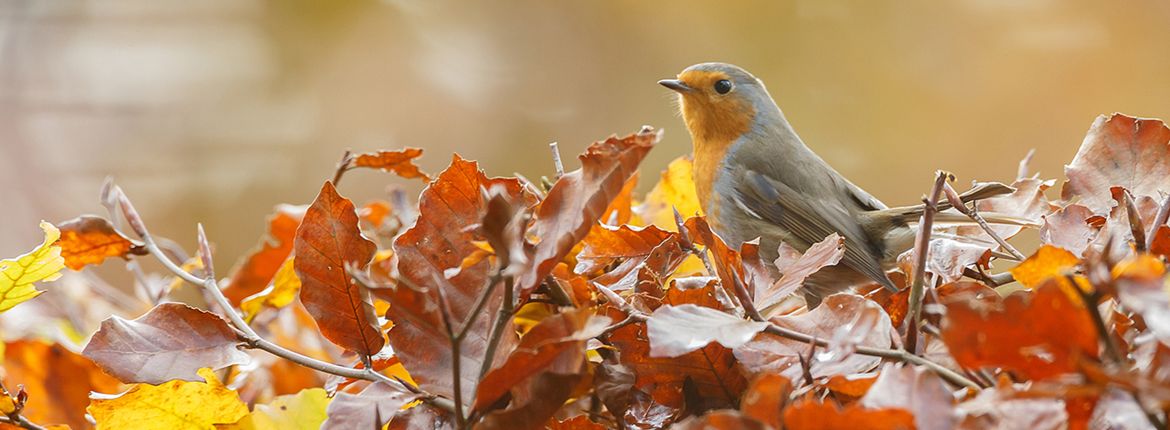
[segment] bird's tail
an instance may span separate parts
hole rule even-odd
[[[918,221],[925,209],[925,204],[892,208],[875,211],[867,214],[877,220],[896,225],[903,225]],[[984,182],[977,185],[960,195],[960,200],[965,203],[1011,193],[1015,191],[1013,187],[997,182]],[[1034,226],[1035,222],[1027,219],[991,212],[981,212],[980,214],[988,223],[1027,226]],[[956,213],[940,213],[936,214],[934,220],[939,223],[968,223],[975,222],[965,215]],[[949,201],[944,200],[937,203],[938,211],[944,211],[952,207]]]

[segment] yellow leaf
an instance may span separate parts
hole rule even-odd
[[[676,224],[673,213],[675,207],[684,218],[694,216],[701,211],[693,181],[693,164],[689,157],[684,156],[678,158],[671,162],[663,173],[660,180],[646,197],[644,202],[636,210],[642,221],[646,222],[668,231],[677,231]]]
[[[48,282],[60,278],[60,272],[65,266],[60,247],[53,244],[60,238],[60,231],[52,224],[42,221],[39,225],[46,235],[42,244],[28,253],[12,259],[0,260],[0,296],[0,312],[4,312],[16,305],[31,299],[43,292],[35,289],[34,282]]]
[[[326,418],[326,409],[330,400],[325,390],[321,388],[305,389],[294,395],[285,395],[277,397],[267,404],[257,404],[252,412],[237,423],[233,425],[218,427],[224,430],[318,430]]]
[[[193,256],[181,265],[181,268],[188,273],[196,273],[202,271],[203,267],[202,260],[199,256]],[[175,276],[167,288],[167,292],[172,292],[177,290],[187,283],[184,279]]]
[[[278,309],[290,304],[297,296],[301,287],[301,283],[295,272],[293,265],[294,257],[290,257],[280,267],[274,277],[272,285],[260,292],[243,300],[239,306],[244,313],[246,321],[250,322],[263,308],[268,307]]]
[[[1044,245],[1035,253],[1010,271],[1017,282],[1029,289],[1033,289],[1044,283],[1047,279],[1072,273],[1079,260],[1073,253],[1062,248],[1049,245]]]
[[[1160,258],[1151,254],[1144,253],[1140,253],[1125,259],[1118,263],[1113,269],[1111,275],[1115,278],[1125,277],[1130,278],[1155,279],[1162,278],[1165,273],[1165,267]]]
[[[204,368],[198,372],[208,382],[170,381],[160,385],[136,384],[127,392],[115,395],[92,394],[90,404],[87,410],[95,419],[98,429],[139,429],[144,430],[161,429],[214,429],[217,424],[228,424],[235,423],[248,414],[247,406],[241,402],[237,393],[225,387],[210,369]]]

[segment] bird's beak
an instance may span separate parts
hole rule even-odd
[[[680,80],[676,79],[664,79],[657,82],[660,83],[659,84],[674,91],[681,93],[687,93],[693,89]]]

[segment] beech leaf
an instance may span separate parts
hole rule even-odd
[[[216,426],[235,423],[248,414],[248,409],[236,392],[224,386],[210,370],[204,369],[199,372],[207,382],[170,381],[159,385],[137,384],[124,393],[113,395],[94,393],[87,411],[97,423],[98,427],[117,429],[130,428],[147,430],[194,429],[210,429]]]
[[[105,320],[86,346],[82,354],[92,360],[110,374],[127,383],[140,383],[159,384],[172,380],[200,381],[199,368],[215,369],[249,362],[249,356],[238,348],[237,335],[220,316],[179,303],[162,303],[135,320],[126,320],[116,316]]]
[[[35,289],[35,282],[50,282],[62,277],[60,272],[65,266],[65,260],[61,255],[62,249],[54,244],[60,236],[59,230],[51,224],[43,221],[39,224],[44,233],[44,240],[41,245],[26,254],[10,259],[0,260],[0,313],[6,311],[19,304],[34,298],[43,292]]]
[[[295,234],[307,208],[303,206],[279,205],[268,219],[268,232],[255,249],[250,252],[233,271],[226,286],[223,291],[225,295],[233,304],[237,304],[242,300],[261,291],[267,287],[281,266],[293,251]]]
[[[131,254],[140,255],[146,253],[141,245],[128,238],[114,228],[106,218],[89,215],[84,215],[77,218],[63,222],[57,225],[61,233],[61,238],[57,243],[61,248],[61,255],[65,260],[66,266],[74,270],[79,270],[88,265],[96,265],[102,263],[107,257],[125,257]]]
[[[1107,214],[1116,204],[1109,189],[1120,186],[1137,196],[1145,196],[1160,199],[1160,193],[1170,193],[1170,129],[1161,120],[1137,118],[1118,113],[1107,116],[1102,114],[1095,120],[1071,163],[1065,166],[1065,173],[1068,178],[1062,189],[1062,198],[1068,200],[1080,196],[1080,203],[1099,215]]]
[[[339,430],[380,428],[397,415],[403,406],[418,399],[418,395],[402,391],[384,382],[377,382],[370,385],[357,394],[339,392],[329,404],[326,410],[327,417],[319,428],[323,430]]]
[[[412,161],[423,154],[423,150],[416,148],[405,148],[400,150],[385,150],[360,154],[354,157],[351,163],[352,167],[364,167],[386,171],[408,179],[419,178],[425,182],[430,181],[429,176],[421,171]]]
[[[297,276],[301,281],[300,300],[316,321],[325,337],[342,348],[366,355],[372,355],[381,350],[384,340],[367,291],[351,280],[347,267],[364,270],[374,255],[377,246],[362,235],[353,203],[338,194],[332,183],[327,181],[312,205],[308,209],[296,233],[294,266]]]
[[[782,242],[779,252],[780,257],[775,262],[777,268],[783,275],[779,280],[769,285],[762,285],[755,291],[755,304],[758,309],[766,309],[778,303],[787,296],[803,285],[804,280],[824,267],[835,265],[840,262],[845,252],[843,238],[834,232],[821,241],[812,245],[802,254]]]
[[[676,306],[661,306],[648,318],[647,323],[650,346],[650,356],[655,357],[676,357],[700,349],[714,341],[728,348],[736,348],[751,340],[757,334],[770,325],[764,322],[746,320],[714,309],[690,304]]]

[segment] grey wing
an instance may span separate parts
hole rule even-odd
[[[783,228],[799,239],[810,244],[818,242],[835,232],[845,238],[845,254],[841,262],[893,291],[898,290],[886,275],[881,264],[875,255],[879,255],[878,250],[871,249],[867,236],[850,211],[843,207],[839,201],[826,201],[810,202],[808,198],[785,184],[751,170],[746,170],[736,190],[742,204],[765,220]],[[878,201],[862,191],[867,196],[879,205]]]

